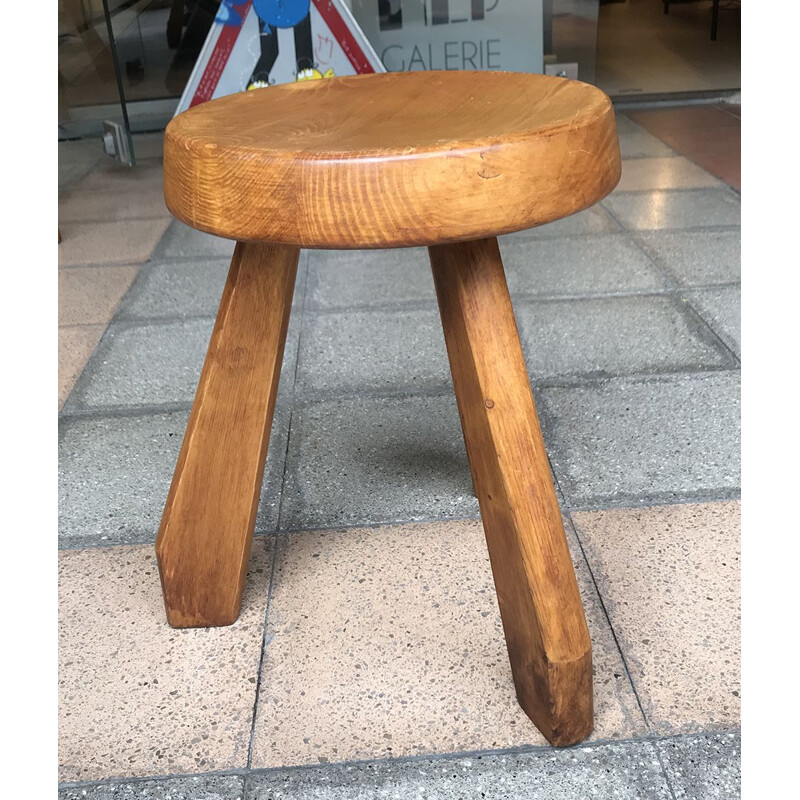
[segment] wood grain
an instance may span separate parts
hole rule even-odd
[[[311,248],[370,248],[437,244],[494,236],[543,224],[591,206],[614,188],[620,176],[620,157],[613,109],[607,96],[595,87],[567,79],[523,73],[433,71],[362,75],[286,84],[224,97],[194,107],[171,120],[165,132],[164,179],[166,204],[175,216],[194,228],[241,241],[276,242]]]
[[[465,442],[486,537],[517,695],[523,709],[553,745],[571,745],[587,737],[593,726],[591,643],[564,531],[496,238],[468,243],[430,247],[430,257]]]
[[[219,626],[233,623],[239,614],[270,433],[299,256],[298,248],[239,243],[236,247],[157,538],[156,549],[168,621],[175,627]]]

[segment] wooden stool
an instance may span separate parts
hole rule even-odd
[[[568,746],[585,738],[593,727],[591,645],[495,236],[550,222],[591,206],[615,188],[621,171],[614,113],[608,97],[592,86],[559,78],[501,72],[416,72],[367,75],[282,85],[229,96],[195,107],[172,120],[165,133],[164,176],[166,204],[176,217],[194,228],[238,241],[157,538],[156,548],[169,624],[180,628],[232,624],[239,614],[301,247],[342,249],[428,246],[467,453],[480,507],[519,704],[552,744]]]

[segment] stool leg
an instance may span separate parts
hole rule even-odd
[[[237,243],[156,541],[156,550],[168,621],[173,627],[199,627],[229,625],[238,617],[254,529],[299,256],[297,247]]]
[[[429,251],[465,443],[482,517],[518,700],[522,708],[553,745],[571,745],[584,739],[593,728],[591,643],[563,527],[496,238],[479,241],[430,247]]]

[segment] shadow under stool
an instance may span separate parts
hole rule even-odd
[[[353,249],[428,246],[462,428],[486,538],[517,696],[523,709],[553,745],[570,745],[588,736],[593,726],[591,645],[496,239],[498,235],[547,223],[589,207],[609,193],[619,181],[620,160],[614,113],[608,97],[595,87],[566,79],[519,73],[456,71],[373,74],[281,85],[219,98],[191,109],[172,120],[165,132],[164,177],[166,204],[174,216],[193,228],[238,241],[158,534],[156,548],[168,620],[176,628],[232,624],[239,614],[277,391],[300,248]]]

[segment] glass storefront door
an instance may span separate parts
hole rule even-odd
[[[740,2],[729,0],[345,0],[387,69],[525,69],[570,77],[598,85],[615,99],[735,89],[740,87]],[[131,164],[135,157],[130,133],[162,130],[174,113],[220,6],[220,0],[59,0],[59,139],[105,138],[107,150],[114,147],[120,160]],[[250,4],[243,0],[229,7],[246,10]]]
[[[129,144],[131,158],[135,157],[129,134],[162,129],[173,114],[218,8],[220,0],[59,0],[59,139],[99,138],[118,127]]]

